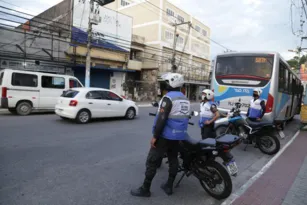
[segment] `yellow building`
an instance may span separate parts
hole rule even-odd
[[[174,34],[175,28],[172,24],[191,21],[193,27],[189,33],[187,24],[176,27],[178,36],[176,46],[176,65],[178,65],[178,72],[184,74],[187,83],[186,94],[192,99],[198,96],[199,90],[199,86],[209,86],[208,80],[210,69],[210,28],[197,19],[178,7],[166,0],[148,0],[144,1],[136,0],[114,0],[116,1],[106,6],[106,7],[124,14],[133,17],[133,34],[138,36],[145,37],[145,46],[142,57],[142,65],[138,65],[138,69],[159,69],[158,76],[166,72],[171,72],[171,61],[174,38]],[[163,91],[163,86],[161,83],[160,87]],[[134,69],[130,65],[129,69]]]

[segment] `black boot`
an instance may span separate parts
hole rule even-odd
[[[150,189],[151,183],[151,181],[150,180],[146,180],[145,178],[143,185],[140,187],[136,189],[132,189],[130,193],[131,193],[132,196],[145,197],[150,197],[151,195]]]
[[[173,193],[173,185],[175,178],[176,177],[169,177],[167,182],[161,185],[161,189],[168,195],[172,195]]]

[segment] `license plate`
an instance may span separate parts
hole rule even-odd
[[[235,161],[234,160],[230,161],[230,162],[226,164],[226,166],[230,174],[230,175],[234,175],[238,173],[238,169]]]
[[[284,132],[280,130],[279,133],[279,134],[282,139],[286,137],[285,136]]]

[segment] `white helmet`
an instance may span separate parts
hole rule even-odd
[[[262,90],[258,88],[256,88],[252,91],[255,92],[259,93],[258,94],[258,96],[260,96],[262,92]]]
[[[182,87],[184,83],[184,79],[183,75],[176,73],[167,73],[161,76],[161,78],[166,81],[166,82],[170,87],[174,88],[178,88]]]
[[[204,100],[205,96],[207,100],[209,100],[213,99],[214,95],[214,92],[212,90],[208,89],[204,89],[202,92],[202,94],[205,94],[203,95],[202,96],[202,100]]]

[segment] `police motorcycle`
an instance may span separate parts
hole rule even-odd
[[[178,155],[179,165],[178,173],[183,172],[182,175],[175,186],[177,188],[185,175],[188,177],[192,175],[198,179],[201,185],[209,195],[219,200],[227,198],[232,192],[232,184],[231,175],[236,176],[238,172],[237,166],[233,157],[230,153],[231,149],[241,143],[241,138],[230,134],[226,134],[218,139],[208,138],[204,140],[200,140],[194,139],[187,135],[187,139],[183,141],[180,141],[180,151]],[[218,157],[222,158],[227,168],[214,160]],[[191,112],[190,117],[198,115],[198,112]],[[154,107],[158,107],[158,103],[156,102],[151,103]],[[150,116],[156,116],[156,113],[149,113]],[[189,122],[190,126],[195,124]],[[163,158],[167,157],[166,153]]]
[[[269,155],[275,154],[279,151],[280,147],[280,143],[279,139],[275,135],[276,131],[282,137],[277,127],[274,123],[268,122],[255,122],[248,120],[246,115],[242,115],[240,110],[241,106],[241,98],[239,100],[230,111],[226,117],[225,116],[221,118],[216,121],[216,125],[215,131],[217,140],[225,134],[230,134],[237,135],[245,140],[242,141],[247,145],[244,147],[244,151],[246,151],[248,144],[255,144],[254,148],[259,148],[262,153]]]

